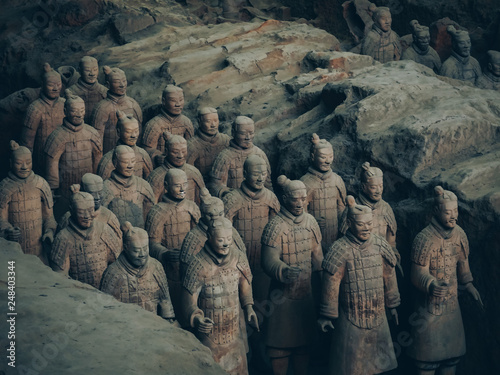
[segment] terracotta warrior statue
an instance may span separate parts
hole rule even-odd
[[[248,117],[244,116],[238,116],[233,123],[232,128],[232,132],[233,138],[231,139],[229,147],[221,151],[214,161],[209,177],[210,182],[208,187],[212,194],[216,196],[221,197],[232,189],[240,187],[243,180],[243,165],[247,157],[253,154],[260,156],[266,162],[268,173],[265,185],[267,189],[272,189],[271,178],[271,169],[266,153],[252,143],[255,135],[255,128],[254,121]]]
[[[120,239],[122,236],[122,231],[118,219],[115,214],[106,207],[102,206],[101,201],[102,198],[104,185],[103,180],[100,176],[89,173],[83,175],[79,189],[84,192],[91,194],[94,199],[94,220],[107,224],[116,234]],[[68,226],[71,215],[70,210],[67,213],[63,215],[58,224],[57,232]],[[71,190],[78,189],[76,186],[74,187],[70,187]]]
[[[139,135],[139,125],[136,119],[127,115],[121,111],[117,111],[118,120],[116,129],[119,139],[116,145],[126,145],[130,147],[134,150],[136,157],[135,169],[134,174],[145,179],[149,176],[153,169],[153,164],[147,152],[142,148],[136,145]],[[105,180],[109,178],[114,168],[112,161],[113,149],[104,155],[98,166],[97,173]]]
[[[200,202],[200,189],[205,187],[204,181],[198,169],[191,165],[186,163],[187,151],[187,141],[182,137],[178,135],[172,135],[171,133],[165,132],[163,136],[165,140],[165,156],[163,164],[153,170],[147,180],[150,183],[157,201],[160,201],[164,191],[164,181],[167,171],[174,168],[183,170],[186,174],[188,178],[188,186],[186,192],[186,198],[193,201],[198,205]]]
[[[118,135],[116,130],[116,126],[118,121],[117,112],[119,110],[123,111],[124,113],[133,117],[137,120],[140,128],[142,123],[143,117],[142,111],[138,103],[132,98],[126,96],[127,84],[127,79],[125,73],[121,69],[104,66],[103,69],[106,79],[106,85],[108,89],[107,97],[98,103],[94,108],[91,118],[91,125],[98,130],[101,136],[103,145],[103,152],[106,153],[114,148],[118,140]]]
[[[11,154],[10,161],[10,170],[7,177],[0,182],[0,232],[7,240],[19,242],[24,253],[38,256],[48,266],[48,259],[43,247],[44,242],[48,247],[53,243],[54,234],[57,224],[53,215],[53,200],[51,191],[47,182],[32,171],[32,156],[29,149],[19,145],[14,141],[10,141]]]
[[[318,323],[324,332],[330,327],[333,331],[329,370],[329,374],[342,375],[372,375],[388,371],[398,367],[385,310],[387,308],[398,324],[397,308],[401,302],[395,272],[396,258],[390,246],[384,238],[372,233],[373,217],[370,207],[357,204],[352,196],[347,196],[348,230],[345,236],[333,243],[326,255],[322,265],[323,269],[323,284]],[[335,318],[335,330],[332,322]]]
[[[468,82],[475,84],[482,74],[480,66],[477,60],[470,55],[471,43],[468,31],[456,30],[454,26],[450,25],[446,28],[452,39],[452,54],[443,64],[440,71],[440,75]]]
[[[68,274],[72,278],[99,288],[102,275],[108,265],[117,259],[122,249],[122,241],[110,227],[104,223],[94,220],[94,198],[88,193],[80,192],[77,184],[74,189],[70,204],[71,215],[68,226],[60,231],[55,238],[50,256],[51,266],[54,271]]]
[[[160,166],[163,161],[162,154],[166,153],[166,147],[164,138],[162,136],[165,131],[183,137],[187,140],[194,135],[194,128],[191,120],[181,113],[184,107],[184,94],[182,88],[172,85],[167,85],[163,91],[162,96],[162,105],[160,114],[156,116],[145,125],[142,143],[156,166]]]
[[[113,296],[120,302],[136,304],[147,310],[157,314],[171,323],[175,323],[175,316],[169,293],[169,286],[162,265],[156,259],[149,257],[148,233],[143,229],[132,226],[129,221],[124,223],[123,250],[116,261],[107,268],[102,277],[100,290]]]
[[[500,90],[500,52],[492,50],[489,50],[487,53],[488,60],[487,69],[483,75],[479,78],[477,82],[477,86],[484,89]]]
[[[85,103],[85,123],[90,124],[91,122],[91,117],[94,107],[102,100],[106,98],[108,89],[98,82],[98,75],[99,71],[98,62],[94,57],[88,56],[84,56],[80,61],[78,70],[80,74],[80,77],[76,83],[68,88],[73,94],[82,98]]]
[[[405,50],[402,55],[402,60],[412,60],[433,69],[434,73],[439,73],[442,65],[440,57],[434,49],[429,45],[430,39],[430,35],[429,28],[426,26],[420,25],[417,20],[412,20],[410,23],[410,27],[412,31],[413,41],[412,45]]]
[[[186,199],[186,192],[188,184],[186,173],[180,169],[175,168],[168,170],[165,176],[164,185],[165,194],[162,197],[161,201],[152,208],[146,219],[145,228],[149,235],[150,251],[150,255],[161,262],[164,266],[167,277],[173,304],[175,310],[178,316],[180,311],[180,292],[181,290],[179,264],[179,256],[182,243],[186,235],[198,222],[201,216],[199,208],[192,200]]]
[[[46,141],[49,136],[58,126],[62,125],[64,116],[64,105],[65,99],[60,97],[60,93],[62,84],[61,77],[47,62],[44,66],[43,80],[39,98],[30,104],[27,110],[21,134],[20,143],[25,146],[32,152],[34,161],[33,168],[35,172],[42,174],[45,172],[44,149]]]
[[[218,218],[209,224],[208,239],[203,248],[199,253],[192,257],[183,280],[183,304],[186,319],[195,330],[197,336],[202,343],[211,349],[215,361],[229,374],[248,374],[245,345],[240,329],[240,314],[243,307],[246,320],[253,323],[258,328],[257,317],[253,309],[252,285],[252,276],[248,262],[244,254],[236,249],[232,242],[232,235],[233,229],[230,221],[225,218]]]
[[[418,292],[416,303],[418,320],[424,321],[424,325],[413,325],[411,334],[412,342],[406,353],[415,360],[415,364],[418,369],[417,375],[428,375],[441,374],[452,375],[456,373],[456,366],[466,351],[464,329],[457,294],[457,289],[459,285],[475,299],[482,309],[482,303],[480,295],[472,283],[473,279],[469,266],[469,245],[467,236],[461,227],[457,225],[458,211],[458,203],[456,195],[452,192],[437,186],[435,192],[433,217],[430,224],[417,235],[413,243],[411,254],[412,265],[411,272],[411,280]]]
[[[311,283],[313,272],[320,272],[323,259],[320,228],[313,216],[305,212],[307,197],[306,187],[302,181],[296,180],[292,181],[282,175],[278,177],[277,181],[284,193],[282,199],[283,205],[280,212],[267,223],[262,236],[262,250],[261,261],[264,272],[271,278],[270,293],[280,292],[282,303],[275,305],[274,313],[269,316],[266,337],[266,343],[274,374],[286,374],[291,358],[295,375],[307,374],[310,346],[314,343],[316,328],[316,314]]]
[[[361,45],[361,54],[370,56],[374,58],[374,60],[384,63],[392,61],[398,61],[401,57],[402,49],[398,34],[391,29],[392,21],[390,9],[386,7],[378,7],[372,3],[369,8],[372,13],[373,23],[372,28],[364,38]]]
[[[128,220],[135,226],[143,228],[148,213],[151,208],[157,201],[149,183],[140,177],[134,175],[135,165],[135,153],[133,149],[128,146],[120,145],[114,149],[112,160],[115,170],[111,173],[111,177],[104,182],[102,205],[109,209],[115,214],[122,225]]]
[[[324,139],[320,139],[314,132],[311,142],[310,165],[306,174],[300,180],[305,184],[308,193],[307,197],[308,211],[317,221],[322,233],[322,246],[324,251],[338,238],[338,221],[345,208],[346,189],[343,179],[331,169],[334,157],[334,153],[331,143]]]
[[[194,136],[188,140],[188,152],[187,163],[194,165],[200,172],[207,183],[208,181],[208,176],[214,161],[217,156],[221,151],[229,146],[230,138],[228,135],[219,132],[219,117],[215,108],[208,107],[204,107],[198,110],[198,120],[199,126]]]
[[[65,117],[63,121],[63,125],[55,129],[48,138],[44,149],[46,164],[46,179],[53,191],[58,190],[60,195],[68,199],[71,195],[69,187],[74,184],[78,184],[85,173],[95,173],[99,162],[102,156],[102,146],[99,133],[92,127],[84,123],[85,109],[85,102],[78,96],[67,95],[64,109]]]

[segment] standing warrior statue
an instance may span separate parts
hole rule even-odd
[[[429,45],[430,37],[429,28],[426,26],[420,25],[417,20],[413,20],[409,23],[412,30],[413,41],[412,45],[405,50],[402,55],[402,60],[412,60],[433,69],[434,73],[438,73],[442,65],[440,57],[434,49]]]
[[[0,182],[0,231],[7,240],[19,242],[24,253],[38,256],[48,266],[48,254],[44,254],[43,243],[51,245],[54,237],[54,233],[57,225],[53,215],[53,200],[51,191],[47,182],[32,171],[32,155],[28,148],[19,146],[15,141],[10,140],[11,153],[10,170],[7,177]]]
[[[445,190],[440,186],[435,186],[434,215],[430,224],[419,233],[414,240],[411,255],[412,262],[411,277],[412,283],[418,291],[418,298],[416,302],[418,310],[419,320],[425,321],[424,326],[418,325],[411,328],[412,343],[409,348],[407,354],[415,360],[415,364],[418,369],[418,375],[432,375],[436,373],[444,375],[455,375],[457,364],[466,351],[465,336],[458,299],[457,291],[459,283],[483,308],[480,295],[472,283],[473,279],[469,266],[469,245],[467,237],[462,228],[456,224],[458,216],[458,204],[456,195],[452,192]]]
[[[321,247],[321,234],[320,229],[314,217],[304,211],[307,197],[306,188],[303,182],[297,180],[292,181],[282,175],[276,180],[283,190],[283,205],[280,212],[268,222],[264,230],[262,238],[262,267],[271,279],[270,291],[282,293],[281,303],[276,305],[273,314],[269,317],[266,335],[266,342],[274,374],[286,374],[291,357],[294,367],[294,374],[298,375],[307,374],[310,348],[314,341],[316,316],[311,283],[313,272],[320,272],[323,258]]]
[[[113,296],[120,302],[136,304],[147,310],[157,314],[171,323],[175,323],[175,316],[169,293],[169,288],[163,267],[156,259],[149,257],[148,234],[144,229],[134,227],[127,221],[124,225],[123,246],[123,251],[115,262],[110,265],[104,273],[101,281],[100,290]]]
[[[333,333],[330,359],[329,374],[342,375],[372,375],[388,371],[398,367],[384,307],[387,307],[398,323],[396,307],[400,305],[400,299],[395,272],[396,259],[390,245],[381,237],[372,233],[373,217],[370,207],[357,204],[352,196],[348,196],[348,230],[345,236],[332,244],[323,261],[323,283],[319,323],[324,332],[329,328],[333,329],[332,319],[337,319],[336,328]]]
[[[338,221],[345,208],[345,204],[346,190],[344,182],[340,176],[335,173],[331,169],[334,157],[332,145],[324,139],[320,139],[314,132],[311,142],[310,165],[306,174],[300,178],[305,185],[308,193],[307,197],[308,211],[316,220],[321,230],[322,238],[322,246],[325,251],[338,237]]]
[[[91,125],[98,130],[102,140],[103,146],[103,152],[106,153],[114,148],[118,140],[118,135],[116,131],[116,127],[118,120],[117,111],[120,110],[136,119],[141,127],[143,116],[142,111],[138,103],[132,98],[126,96],[127,86],[127,79],[125,73],[121,69],[104,66],[103,68],[106,78],[106,85],[108,89],[107,97],[98,103],[94,108],[91,118]]]

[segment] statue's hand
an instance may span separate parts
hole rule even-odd
[[[179,327],[180,329],[180,325],[175,318],[165,318],[166,322],[167,321],[171,324],[176,327]]]
[[[399,322],[398,313],[396,309],[397,308],[392,308],[394,309],[390,309],[390,312],[394,320],[396,325],[399,325]]]
[[[283,271],[284,282],[286,283],[290,283],[297,279],[301,271],[301,269],[300,268],[295,266],[293,267],[287,266]]]
[[[165,261],[171,263],[175,263],[180,261],[180,250],[178,249],[169,249],[164,255],[164,257]]]
[[[257,329],[257,331],[260,331],[258,320],[258,318],[254,310],[252,305],[248,305],[246,306],[245,307],[245,311],[248,323]]]
[[[7,240],[17,242],[19,241],[21,235],[21,231],[19,227],[9,227],[11,228],[7,228],[6,230]]]
[[[45,232],[42,237],[42,242],[45,243],[50,246],[53,242],[54,238],[54,234],[53,230],[49,230]]]
[[[433,281],[430,286],[429,289],[431,295],[435,297],[442,298],[446,297],[446,296],[448,293],[449,288],[448,285],[440,285]]]
[[[194,323],[195,327],[200,333],[209,334],[212,330],[214,323],[210,318],[203,317],[200,315],[196,315],[194,318]]]
[[[154,159],[155,165],[160,166],[164,164],[165,156],[165,155],[161,154],[163,155],[158,155],[154,157],[155,161]]]
[[[466,291],[476,300],[481,310],[484,310],[484,306],[481,298],[479,293],[472,283],[471,281],[469,284],[468,282],[465,286]]]
[[[318,324],[320,328],[323,332],[328,332],[328,329],[334,330],[334,327],[332,321],[329,319],[323,318],[319,318],[317,321]]]

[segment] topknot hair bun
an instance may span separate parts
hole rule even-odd
[[[290,181],[285,175],[280,175],[277,179],[277,183],[281,186],[283,187],[287,185]]]

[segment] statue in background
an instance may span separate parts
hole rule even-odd
[[[481,77],[477,80],[477,86],[483,89],[500,90],[500,52],[492,50],[487,51],[488,62],[487,65],[487,69]]]
[[[434,49],[429,45],[430,41],[430,35],[429,28],[426,26],[420,25],[417,20],[412,20],[410,23],[410,27],[412,31],[413,43],[402,53],[402,60],[412,60],[428,67],[433,70],[436,74],[440,71],[442,65],[440,57]]]

